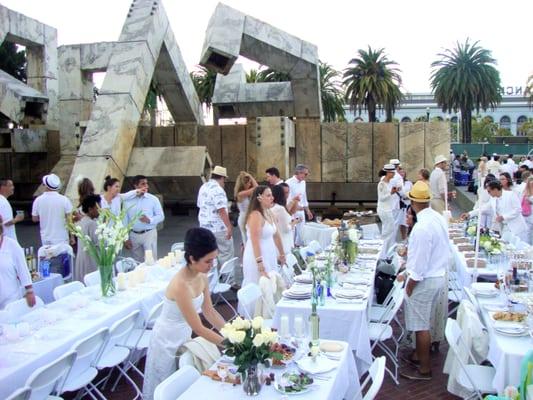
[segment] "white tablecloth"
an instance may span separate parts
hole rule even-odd
[[[317,310],[320,318],[320,339],[339,340],[348,342],[356,357],[357,367],[358,371],[362,374],[367,371],[372,362],[372,356],[368,328],[367,310],[369,303],[371,304],[373,296],[373,284],[368,289],[368,298],[359,303],[340,303],[332,298],[326,298],[325,306],[319,306]],[[291,333],[293,331],[293,323],[295,315],[302,315],[305,321],[307,321],[311,312],[311,304],[310,300],[291,300],[283,298],[278,302],[273,320],[273,327],[279,327],[281,315],[285,314],[289,317]],[[371,256],[367,254],[359,256],[358,261],[365,257],[365,263],[373,263],[374,269],[378,253]],[[374,275],[372,275],[371,283],[373,283]],[[366,241],[361,241],[361,245]]]
[[[315,380],[312,390],[304,394],[298,395],[297,398],[308,400],[314,399],[319,400],[325,400],[360,399],[360,387],[358,379],[358,375],[351,355],[347,343],[343,343],[344,347],[338,367],[330,372],[319,376],[331,378],[327,380]],[[182,400],[216,399],[217,400],[230,400],[246,398],[241,385],[222,384],[221,382],[212,380],[206,376],[202,376],[177,399]],[[265,399],[279,399],[284,396],[271,385],[269,386],[263,385],[258,395],[254,399],[262,400]],[[271,370],[277,375],[281,374],[282,370],[276,369]]]
[[[45,278],[33,283],[33,286],[35,295],[40,297],[44,301],[45,305],[54,301],[53,292],[54,288],[63,284],[63,278],[61,274],[51,273],[49,277]]]
[[[72,295],[47,305],[46,309],[55,310],[63,314],[64,319],[59,320],[50,325],[43,328],[49,333],[47,338],[38,339],[35,334],[14,343],[0,343],[0,399],[4,399],[15,390],[24,386],[25,381],[35,369],[53,361],[69,350],[74,343],[103,327],[109,328],[113,323],[135,310],[140,310],[142,317],[146,318],[151,308],[162,300],[168,280],[152,281],[124,291],[109,299],[89,300],[89,306],[74,310],[68,309],[73,305]],[[40,312],[39,309],[33,312]]]
[[[488,359],[495,367],[496,373],[493,382],[494,387],[500,395],[507,385],[519,386],[520,381],[520,367],[522,359],[525,355],[533,346],[533,340],[530,336],[516,337],[505,336],[496,332],[493,327],[493,322],[484,306],[486,304],[497,304],[506,305],[505,297],[501,295],[499,297],[489,298],[483,298],[477,297],[479,303],[482,309],[482,316],[490,336]],[[481,285],[493,286],[493,283],[485,283]]]
[[[337,228],[329,227],[323,224],[314,222],[306,223],[302,229],[302,235],[303,241],[305,245],[309,244],[310,242],[314,240],[318,241],[323,249],[329,246],[331,242],[331,236],[333,232],[337,230]]]
[[[474,269],[467,266],[467,263],[463,253],[459,251],[457,246],[452,243],[453,257],[457,274],[462,286],[466,287],[470,287],[472,282],[472,278],[474,273]],[[478,268],[478,277],[482,277],[491,280],[495,280],[497,276],[497,266],[493,264],[488,263],[487,259],[487,264],[485,268]],[[479,256],[484,258],[483,254]]]

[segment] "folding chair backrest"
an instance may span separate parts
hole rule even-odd
[[[222,277],[226,283],[230,278],[233,273],[235,266],[239,261],[239,257],[235,257],[223,263],[219,271],[219,277]]]
[[[24,387],[17,390],[10,395],[6,400],[27,400],[30,398],[31,394],[31,388],[27,387]]]
[[[317,253],[322,252],[322,247],[318,241],[316,240],[312,240],[308,245],[307,247],[314,253],[316,254]]]
[[[298,261],[295,255],[291,253],[287,253],[289,254],[286,254],[286,265],[296,273],[296,272],[301,273],[301,270],[299,266]]]
[[[473,294],[470,288],[464,287],[463,290],[466,295],[466,299],[461,300],[464,301],[469,301],[474,307],[479,317],[480,316],[481,318],[481,309],[479,303],[477,299]]]
[[[308,247],[310,246],[304,246],[306,247],[301,247],[299,250],[300,255],[305,263],[307,263],[307,259],[308,255],[306,254],[311,253],[315,253]]]
[[[69,283],[68,283],[55,287],[53,291],[53,296],[55,300],[58,300],[70,294],[81,290],[85,288],[84,284],[82,282],[78,281],[74,281]]]
[[[261,298],[261,289],[257,284],[253,283],[249,283],[237,291],[238,300],[245,312],[247,314],[248,314],[247,308],[255,303],[259,299]],[[245,318],[252,318],[254,316],[246,315]]]
[[[193,384],[200,376],[199,372],[194,368],[190,366],[184,366],[162,382],[156,387],[154,394],[154,400],[175,400]]]
[[[109,332],[107,342],[105,347],[102,352],[103,355],[108,351],[112,349],[116,345],[124,345],[126,342],[131,332],[134,328],[138,317],[140,313],[138,310],[136,310],[120,320],[116,322],[109,328]]]
[[[68,377],[76,378],[84,372],[88,370],[91,366],[97,362],[102,349],[106,342],[109,332],[107,328],[101,328],[94,333],[87,337],[78,341],[72,346],[71,350],[77,353],[76,359],[69,373]]]
[[[194,358],[192,353],[190,350],[186,350],[179,358],[179,369],[181,369],[188,366],[193,367],[194,367]]]
[[[100,274],[98,270],[96,271],[95,271],[85,275],[84,278],[84,282],[87,287],[90,286],[99,285],[101,281]]]
[[[383,314],[380,322],[386,324],[390,324],[393,319],[397,313],[403,302],[405,294],[404,288],[400,285],[392,287],[394,288],[390,291],[394,293],[393,294],[390,300],[388,305],[386,306],[386,310]]]
[[[383,383],[386,363],[386,359],[384,355],[375,359],[370,367],[368,375],[365,380],[361,386],[361,390],[364,390],[371,380],[371,384],[368,388],[364,396],[363,395],[363,400],[373,400],[378,393]]]
[[[5,310],[8,315],[9,320],[12,322],[18,321],[21,317],[35,310],[44,306],[43,300],[39,297],[35,295],[36,302],[33,307],[29,307],[25,298],[23,298],[7,304]]]
[[[163,302],[161,302],[152,307],[147,317],[144,322],[144,326],[145,328],[152,327],[157,319],[160,315],[162,311],[163,306]]]
[[[46,399],[54,390],[62,385],[62,382],[68,373],[76,357],[76,353],[74,351],[70,351],[54,361],[34,371],[27,380],[25,385],[32,389],[30,400],[39,400]]]
[[[184,250],[184,242],[177,242],[173,244],[172,243],[171,250],[173,252],[177,250]]]

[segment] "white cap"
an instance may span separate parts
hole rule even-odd
[[[400,160],[396,159],[390,159],[389,163],[395,165],[399,165],[400,163],[401,165]]]

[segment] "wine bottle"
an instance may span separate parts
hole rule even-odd
[[[312,346],[318,346],[319,344],[319,326],[320,320],[319,316],[317,312],[316,304],[312,304],[312,312],[309,317],[310,337]]]

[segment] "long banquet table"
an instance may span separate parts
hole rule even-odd
[[[366,298],[358,301],[346,302],[327,297],[324,306],[318,306],[317,310],[320,318],[320,335],[322,339],[347,341],[354,354],[358,372],[362,374],[367,370],[372,362],[372,355],[368,329],[367,311],[373,297],[373,285],[378,254],[379,250],[374,254],[359,254],[357,263],[372,268],[369,278],[371,283],[367,290]],[[293,321],[298,314],[302,316],[306,322],[311,312],[311,305],[310,300],[295,300],[283,298],[277,303],[272,327],[279,328],[281,315],[287,315],[289,319],[290,330],[293,331]],[[360,240],[360,247],[372,243],[381,243],[381,241],[370,241]],[[350,275],[357,276],[358,271],[351,270]],[[339,275],[340,280],[344,278]]]
[[[307,222],[302,229],[302,239],[305,245],[307,245],[312,241],[318,241],[323,249],[327,248],[331,243],[332,233],[338,229],[321,223],[313,222]]]
[[[15,390],[24,386],[25,381],[36,369],[53,361],[69,350],[76,342],[103,327],[110,328],[114,322],[136,310],[140,310],[142,318],[146,318],[151,308],[162,301],[165,289],[171,276],[177,269],[169,270],[159,279],[155,279],[117,293],[114,297],[103,299],[98,295],[99,286],[84,289],[80,294],[73,294],[33,311],[21,320],[26,321],[31,325],[38,319],[44,321],[44,326],[34,331],[28,336],[15,341],[6,341],[5,336],[0,343],[0,399],[4,399]]]
[[[340,354],[340,359],[336,368],[329,372],[320,374],[320,379],[316,379],[309,392],[296,396],[301,399],[331,400],[352,399],[359,398],[359,383],[347,342],[339,342],[345,347]],[[177,399],[182,400],[191,400],[215,398],[218,400],[232,400],[246,397],[243,391],[242,385],[235,385],[214,381],[206,376],[201,376]],[[285,398],[284,395],[276,390],[273,385],[263,385],[258,395],[254,398],[259,400],[268,399],[276,399]],[[277,369],[272,369],[267,372],[272,372],[277,376],[286,371]]]

